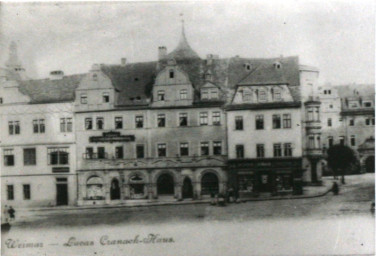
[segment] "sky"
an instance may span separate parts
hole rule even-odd
[[[166,46],[169,52],[175,48],[179,40],[181,32],[181,13],[184,14],[186,36],[192,48],[203,58],[208,54],[218,54],[220,58],[238,56],[250,58],[263,58],[285,56],[299,56],[301,64],[317,66],[320,71],[320,84],[374,83],[375,77],[375,5],[373,1],[300,1],[286,0],[284,1],[237,1],[231,2],[217,1],[139,2],[43,3],[20,3],[3,2],[0,7],[0,66],[4,66],[8,53],[8,48],[11,41],[15,41],[18,46],[19,57],[31,78],[44,78],[53,70],[63,70],[65,74],[86,73],[94,63],[119,64],[122,57],[127,58],[127,62],[157,61],[158,46]]]

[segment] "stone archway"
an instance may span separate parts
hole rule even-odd
[[[158,195],[174,195],[174,179],[172,175],[168,173],[164,173],[160,175],[157,180],[157,191]]]
[[[365,169],[367,173],[374,173],[375,171],[375,157],[373,156],[368,156],[365,160]]]
[[[191,180],[189,177],[185,177],[184,181],[183,182],[182,193],[182,197],[185,198],[193,198],[193,188]]]
[[[110,199],[113,200],[119,200],[120,198],[120,191],[119,180],[117,178],[113,178],[111,182],[110,193]]]
[[[219,192],[219,180],[217,175],[213,172],[207,172],[202,176],[201,181],[201,195],[208,195],[213,194],[211,193],[218,194]]]

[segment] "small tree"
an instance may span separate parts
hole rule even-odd
[[[333,170],[334,174],[340,173],[342,178],[341,179],[341,183],[345,185],[345,178],[344,176],[347,170],[353,165],[357,163],[357,159],[353,150],[347,146],[342,145],[338,144],[333,146],[328,149],[327,156],[328,166]]]

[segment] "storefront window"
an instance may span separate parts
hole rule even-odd
[[[242,192],[253,192],[254,190],[254,181],[255,183],[254,176],[252,175],[241,175],[238,177],[239,191]]]
[[[87,199],[90,200],[103,200],[104,198],[103,186],[103,182],[101,178],[97,176],[93,176],[88,179],[87,182],[86,187],[87,185]]]
[[[277,189],[278,191],[291,190],[292,188],[292,180],[291,175],[287,174],[282,174],[284,175],[277,175],[276,178],[276,183]]]
[[[132,176],[131,176],[129,181],[130,185],[130,198],[133,199],[137,199],[144,198],[146,195],[145,188],[145,184],[144,179],[137,174]]]

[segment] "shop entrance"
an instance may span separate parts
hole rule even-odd
[[[157,182],[157,189],[158,195],[174,195],[174,182],[173,177],[169,174],[166,173],[159,176]]]
[[[56,198],[56,204],[57,206],[64,205],[68,205],[68,187],[67,178],[56,178],[56,193],[57,191]]]
[[[211,193],[218,194],[219,192],[219,183],[217,175],[211,172],[207,172],[209,173],[204,174],[201,181],[201,194],[204,195],[208,195],[213,194]]]
[[[192,198],[193,196],[193,188],[192,183],[190,178],[186,177],[184,180],[183,184],[183,188],[182,195],[183,193],[183,198]]]
[[[117,179],[113,179],[111,182],[110,196],[111,200],[119,200],[120,198],[120,190],[119,181]]]

